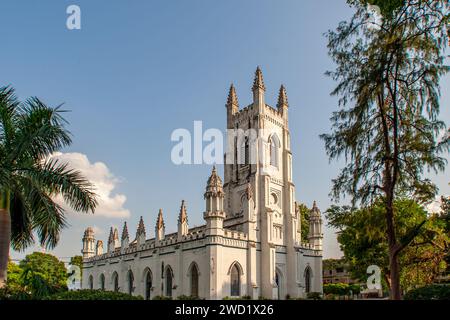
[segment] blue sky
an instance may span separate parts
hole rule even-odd
[[[176,166],[170,161],[170,151],[174,144],[169,138],[175,128],[193,129],[193,120],[202,120],[204,128],[225,128],[225,102],[230,82],[235,84],[241,107],[251,103],[251,86],[256,65],[261,65],[265,79],[267,104],[275,105],[277,93],[281,82],[286,86],[290,105],[289,113],[294,161],[293,165],[297,199],[309,205],[316,199],[323,212],[329,205],[330,180],[337,175],[339,165],[329,163],[319,134],[329,131],[329,116],[336,107],[336,98],[328,96],[335,84],[323,74],[334,67],[327,54],[325,32],[352,14],[345,1],[282,0],[212,1],[203,0],[103,1],[27,1],[17,0],[0,3],[0,27],[2,31],[2,49],[0,55],[0,85],[10,84],[16,88],[19,97],[37,96],[53,107],[64,102],[64,108],[72,110],[67,115],[75,143],[61,152],[87,156],[90,171],[100,168],[99,181],[105,182],[112,214],[69,215],[70,227],[63,232],[60,244],[53,253],[61,257],[72,256],[79,253],[83,229],[90,225],[96,226],[98,238],[106,240],[110,225],[120,227],[125,215],[132,236],[140,215],[144,216],[148,235],[152,235],[158,209],[163,208],[168,232],[175,231],[181,198],[187,201],[190,226],[202,224],[203,192],[210,167],[206,165]],[[67,30],[66,25],[66,7],[72,3],[81,7],[82,30]],[[449,95],[450,80],[447,76],[442,82],[443,92],[441,117],[447,124],[450,118]],[[325,257],[339,256],[332,229],[325,232]],[[448,170],[434,179],[444,194],[449,194]],[[13,253],[14,258],[24,254]]]

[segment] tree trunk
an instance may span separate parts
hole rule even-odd
[[[4,287],[6,283],[7,275],[7,268],[8,264],[10,243],[11,231],[11,221],[10,214],[8,209],[4,208],[5,209],[0,209],[0,288]]]
[[[6,285],[7,275],[7,269],[9,256],[9,252],[11,237],[11,219],[9,210],[10,206],[10,194],[8,190],[0,190],[0,289]]]
[[[401,300],[400,279],[399,272],[400,274],[398,259],[398,245],[396,239],[393,214],[393,203],[392,198],[389,197],[386,204],[387,233],[388,238],[389,250],[389,258],[390,280],[390,298],[393,300]]]

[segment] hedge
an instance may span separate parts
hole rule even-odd
[[[52,295],[45,298],[45,300],[142,300],[143,298],[139,296],[134,296],[124,293],[111,291],[93,290],[86,289],[80,290],[68,291]]]
[[[404,296],[404,300],[450,300],[450,285],[446,284],[432,284],[434,285],[429,285],[419,288],[408,291]]]

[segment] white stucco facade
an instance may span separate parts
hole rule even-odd
[[[119,243],[119,231],[111,229],[107,250],[103,251],[103,241],[96,241],[91,227],[86,230],[83,239],[83,288],[115,290],[142,296],[148,299],[160,295],[176,297],[183,295],[212,299],[220,299],[233,296],[249,296],[254,299],[261,296],[267,298],[305,297],[308,292],[322,292],[322,223],[320,212],[315,203],[310,214],[308,243],[302,243],[300,219],[295,200],[295,187],[292,180],[292,157],[288,124],[288,103],[285,88],[281,86],[276,109],[264,102],[265,89],[262,74],[258,67],[253,86],[253,102],[245,108],[239,109],[236,93],[232,85],[226,105],[227,115],[227,129],[234,130],[229,136],[233,148],[226,158],[223,183],[215,168],[208,180],[205,193],[204,226],[189,229],[186,208],[183,200],[180,209],[177,233],[165,234],[165,228],[161,209],[155,227],[155,238],[147,239],[142,217],[135,237],[131,238],[125,223]],[[235,135],[240,129],[244,135]]]

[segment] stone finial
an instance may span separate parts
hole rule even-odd
[[[142,234],[145,236],[146,232],[145,229],[144,220],[143,222],[143,218],[141,215],[139,222],[136,234],[138,236]]]
[[[103,248],[103,241],[102,240],[98,240],[96,246],[99,247]]]
[[[114,241],[118,241],[119,239],[119,235],[117,227],[116,229],[115,227],[113,235],[113,239]]]
[[[238,107],[238,100],[234,85],[232,83],[229,90],[228,99],[227,97],[227,102],[226,106],[234,106]]]
[[[88,227],[85,231],[84,234],[84,238],[88,239],[89,238],[93,238],[94,236],[94,232],[92,227]]]
[[[264,91],[265,91],[265,86],[264,84],[262,72],[259,66],[258,66],[256,70],[255,75],[254,81],[252,89],[254,91],[260,89]]]
[[[285,85],[281,85],[279,92],[278,99],[277,107],[279,108],[279,109],[284,107],[288,107],[288,102],[286,90],[284,86]]]
[[[222,181],[220,177],[217,173],[216,167],[214,166],[212,170],[212,172],[207,182],[206,191],[204,195],[205,198],[209,196],[218,196],[223,197],[224,195],[223,190],[223,186]]]
[[[120,239],[124,240],[129,238],[128,230],[127,228],[127,224],[125,221],[124,224],[122,234],[122,238]]]
[[[311,216],[320,216],[321,214],[321,213],[318,207],[317,208],[317,204],[315,200],[313,203],[313,205],[311,211]]]
[[[159,211],[156,223],[156,229],[159,230],[163,228],[164,226],[163,213],[162,209],[159,209]]]
[[[187,212],[185,202],[185,200],[182,200],[178,221],[179,223],[183,223],[187,222]]]

